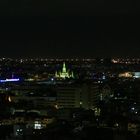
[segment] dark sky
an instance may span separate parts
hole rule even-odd
[[[137,0],[70,0],[14,0],[1,0],[0,3],[0,56],[13,57],[79,57],[101,57],[120,56],[124,57],[128,56],[135,57],[139,57],[140,51],[140,24],[139,20],[140,16],[140,2]]]

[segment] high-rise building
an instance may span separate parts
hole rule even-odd
[[[97,85],[91,85],[84,84],[80,85],[62,85],[58,87],[57,88],[57,104],[58,108],[78,108],[82,107],[80,108],[90,109],[94,109],[96,107],[99,96],[99,89]]]

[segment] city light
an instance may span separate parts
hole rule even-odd
[[[120,133],[121,136],[124,131],[126,135],[128,130],[137,136],[137,131],[140,131],[139,127],[140,117],[140,95],[139,97],[140,89],[140,78],[139,65],[135,66],[120,62],[108,64],[104,59],[100,59],[100,61],[92,61],[91,59],[85,60],[87,59],[82,60],[74,59],[72,61],[67,59],[48,59],[47,62],[42,59],[23,59],[22,61],[13,60],[5,66],[1,66],[0,92],[1,116],[0,127],[3,131],[3,126],[7,129],[11,130],[10,134],[12,133],[13,139],[22,139],[22,135],[31,139],[36,135],[44,139],[48,138],[47,135],[52,136],[52,132],[56,131],[58,138],[60,132],[65,132],[67,127],[68,137],[71,132],[73,139],[79,138],[76,136],[84,133],[84,139],[88,138],[89,133],[85,134],[90,130],[91,134],[95,130],[95,136],[101,136],[96,134],[97,131],[102,133],[102,129],[106,133],[109,129],[109,133],[113,133],[114,137]],[[43,67],[45,63],[47,67]],[[131,126],[136,124],[136,127]],[[10,67],[15,64],[13,68]],[[6,71],[5,67],[8,67]]]

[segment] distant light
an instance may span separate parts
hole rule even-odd
[[[114,124],[116,125],[114,126],[119,127],[119,124],[117,123]]]
[[[102,79],[105,80],[106,78],[106,76],[103,76]]]
[[[33,81],[36,79],[30,78],[29,79],[25,79],[25,81],[30,81],[28,82]]]
[[[17,132],[22,132],[24,130],[20,129],[17,129]]]
[[[134,106],[133,108],[132,106],[131,110],[135,110]]]
[[[8,100],[10,102],[12,102],[11,97],[9,95]]]
[[[51,78],[51,81],[54,81],[54,78]]]
[[[80,105],[84,104],[82,103],[84,102],[80,101]]]
[[[37,121],[35,121],[34,124],[34,129],[42,129],[41,122]]]
[[[55,108],[58,109],[59,109],[58,105],[56,103]]]
[[[8,88],[4,89],[7,91],[10,89]]]

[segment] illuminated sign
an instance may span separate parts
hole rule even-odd
[[[21,80],[18,78],[14,78],[16,79],[10,79],[0,80],[1,83],[8,82],[16,82]]]

